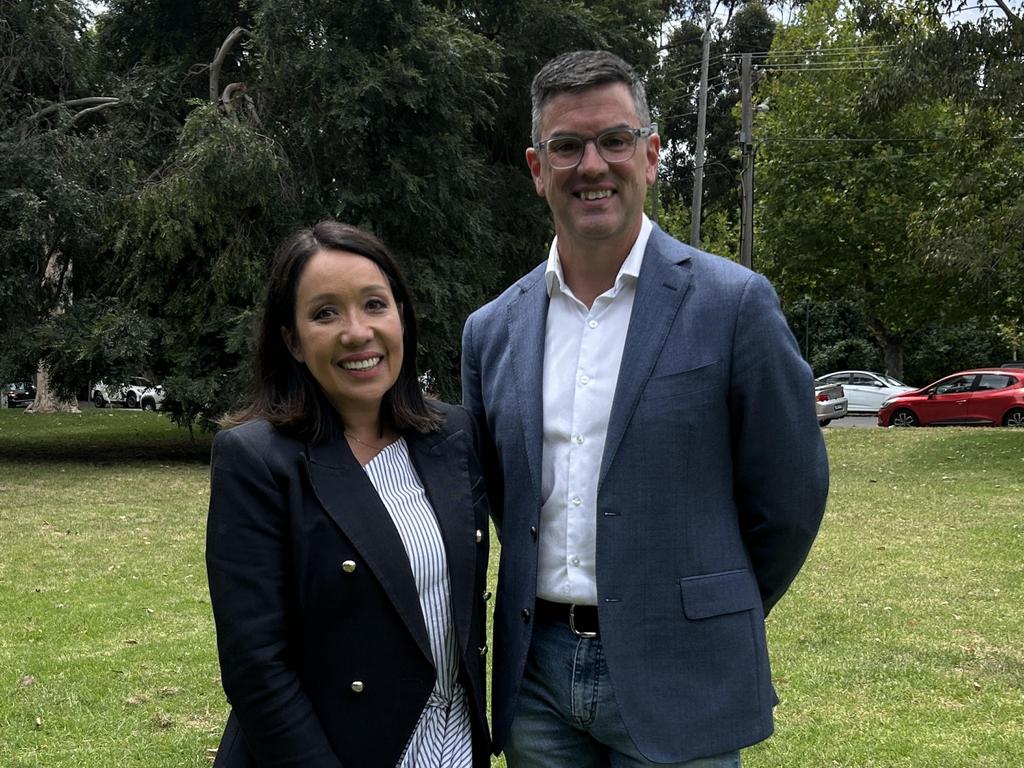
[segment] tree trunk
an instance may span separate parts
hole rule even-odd
[[[48,373],[44,364],[40,362],[36,376],[36,396],[32,404],[26,409],[26,413],[81,413],[75,398],[59,398],[51,391],[48,382]]]
[[[875,319],[867,316],[866,320],[868,326],[883,352],[885,368],[885,373],[899,380],[903,380],[903,373],[904,341],[902,337],[889,333],[885,327]]]
[[[41,360],[38,365],[36,380],[36,396],[32,404],[26,409],[26,413],[81,413],[75,398],[59,398],[50,390],[48,370]],[[47,261],[44,283],[53,288],[55,299],[51,315],[60,315],[71,301],[71,265],[68,265],[63,276],[59,259],[60,253],[58,248],[54,248]]]

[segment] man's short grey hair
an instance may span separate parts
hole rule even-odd
[[[560,93],[581,91],[600,85],[621,82],[628,86],[632,95],[634,106],[642,127],[650,124],[650,115],[644,86],[632,67],[616,55],[606,51],[584,51],[565,52],[543,66],[532,81],[531,93],[532,105],[532,140],[535,145],[541,141],[541,127],[543,110],[549,100]]]

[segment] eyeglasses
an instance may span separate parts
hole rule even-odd
[[[627,162],[634,157],[638,138],[648,138],[657,131],[657,124],[641,128],[616,128],[610,129],[590,138],[584,138],[570,135],[554,137],[533,145],[536,150],[546,152],[551,167],[558,170],[574,169],[582,160],[587,143],[593,142],[599,154],[604,161],[610,164]]]

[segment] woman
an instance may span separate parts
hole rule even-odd
[[[220,433],[214,441],[207,547],[207,563],[224,690],[233,706],[214,766],[468,768],[489,765],[489,743],[484,711],[485,602],[488,508],[475,451],[473,423],[463,409],[423,399],[416,371],[417,331],[410,294],[395,262],[379,239],[352,227],[328,220],[292,235],[274,259],[256,355],[256,391],[253,403],[227,421],[237,427]]]

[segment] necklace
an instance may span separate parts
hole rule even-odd
[[[394,441],[390,441],[381,447],[364,441],[348,432],[344,432],[345,436],[359,444],[379,452],[390,445]]]

